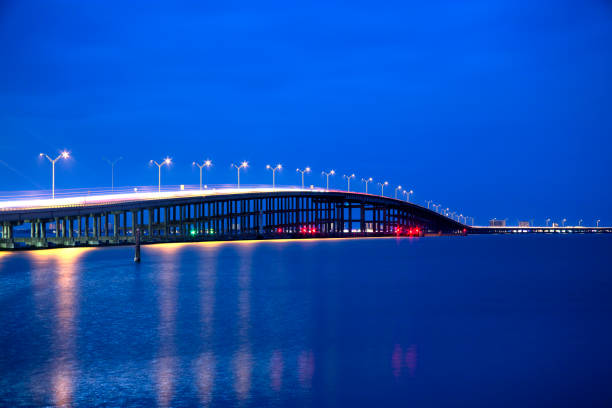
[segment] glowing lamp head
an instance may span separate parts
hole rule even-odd
[[[210,160],[206,160],[204,163],[205,166],[207,167],[211,167],[212,165],[212,161]]]
[[[249,167],[248,166],[248,162],[247,161],[243,161],[240,166],[240,167],[245,168]]]
[[[311,171],[310,167],[306,167],[305,171],[308,173]]]
[[[271,166],[270,165],[266,165],[266,169],[271,169]]]
[[[402,186],[400,185],[398,185],[397,189],[401,190],[402,188]]]
[[[39,156],[42,157],[44,156],[44,153],[40,153]]]
[[[168,165],[171,163],[171,159],[167,157],[164,161],[165,164]]]
[[[335,170],[332,169],[330,172],[331,175],[334,175],[335,174]]]
[[[282,170],[282,165],[281,164],[277,164],[276,168],[280,170],[281,168]]]
[[[61,154],[62,158],[66,159],[70,157],[69,152],[65,151],[64,150]]]

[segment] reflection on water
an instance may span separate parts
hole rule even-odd
[[[393,376],[397,379],[404,373],[407,373],[410,377],[414,377],[416,373],[417,361],[417,347],[413,344],[409,346],[404,350],[398,343],[394,347],[391,357],[391,364]]]
[[[0,406],[351,406],[374,406],[383,400],[394,406],[499,406],[550,405],[559,389],[584,406],[595,406],[588,396],[595,392],[600,401],[610,401],[612,391],[591,381],[588,394],[579,373],[591,373],[592,378],[605,378],[612,353],[609,347],[612,337],[607,328],[612,315],[612,278],[604,267],[610,241],[591,240],[579,250],[585,255],[578,261],[569,254],[579,243],[519,238],[502,242],[511,249],[499,250],[499,240],[470,238],[418,240],[388,239],[378,240],[172,244],[144,246],[142,264],[132,263],[133,248],[47,250],[0,255]],[[539,383],[525,392],[514,388],[512,398],[507,398],[508,382],[525,379],[525,355],[529,355],[530,374]],[[495,264],[495,269],[482,268],[484,255],[488,264]],[[517,257],[503,257],[507,252],[517,253]],[[559,377],[560,360],[565,374]]]
[[[177,303],[178,255],[183,247],[175,245],[163,247],[160,251],[160,263],[157,271],[158,287],[158,304],[160,317],[158,330],[159,336],[159,346],[155,366],[155,375],[158,405],[162,407],[170,406],[172,400],[177,366],[175,344]]]
[[[217,259],[220,245],[208,245],[199,260],[198,267],[198,276],[200,284],[201,312],[201,324],[203,351],[196,360],[194,367],[197,388],[201,404],[208,405],[212,401],[214,386],[216,366],[216,362],[214,351],[210,345],[213,341],[214,327],[214,318],[216,294],[217,266]]]
[[[48,251],[37,251],[29,253],[32,263],[31,275],[34,287],[40,288],[51,275],[54,279],[54,292],[52,296],[55,300],[54,310],[52,314],[53,320],[52,352],[53,356],[51,372],[51,385],[53,392],[53,402],[59,406],[69,406],[72,402],[75,378],[78,374],[78,366],[75,356],[75,320],[79,291],[78,283],[80,267],[80,259],[91,249],[75,248]],[[38,298],[37,307],[37,313],[41,315],[45,307],[42,300]]]
[[[251,385],[251,381],[253,361],[251,351],[251,347],[249,335],[251,311],[250,297],[251,283],[251,258],[253,248],[251,244],[237,248],[240,255],[240,261],[238,275],[238,338],[239,348],[234,358],[234,363],[235,390],[239,401],[248,398]]]
[[[270,374],[270,383],[273,390],[277,392],[281,390],[282,384],[283,373],[284,365],[282,352],[279,350],[274,350],[271,357],[269,366]]]

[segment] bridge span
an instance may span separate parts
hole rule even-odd
[[[0,249],[24,249],[73,246],[97,246],[134,244],[137,233],[141,243],[176,242],[218,240],[320,237],[346,237],[437,234],[467,234],[472,228],[421,206],[401,200],[370,194],[317,189],[281,189],[255,188],[104,195],[91,197],[76,197],[51,200],[33,200],[0,202],[0,220],[1,228]]]

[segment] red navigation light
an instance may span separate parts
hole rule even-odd
[[[277,233],[282,233],[282,228],[277,228]]]

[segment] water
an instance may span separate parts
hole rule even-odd
[[[457,237],[182,244],[166,244],[143,247],[141,265],[132,264],[133,248],[65,249],[0,254],[0,405],[5,406],[312,406],[402,406],[425,407],[608,406],[612,400],[612,285],[610,262],[612,236],[475,236]]]

